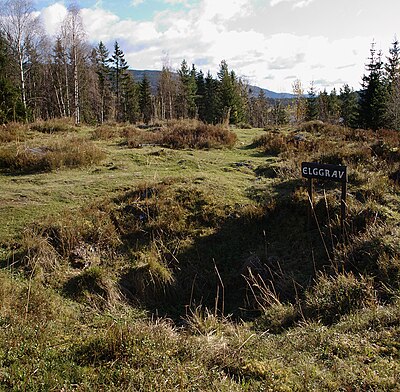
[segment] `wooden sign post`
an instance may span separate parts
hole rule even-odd
[[[311,205],[309,214],[309,220],[311,223],[311,209],[313,205],[313,179],[316,179],[332,181],[341,182],[342,186],[341,199],[341,232],[342,240],[344,237],[345,226],[346,206],[347,184],[348,179],[346,166],[335,165],[315,163],[307,162],[303,162],[301,168],[302,172],[302,176],[309,179],[308,191]]]

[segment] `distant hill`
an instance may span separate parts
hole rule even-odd
[[[266,97],[272,99],[291,99],[295,97],[293,94],[287,93],[277,93],[267,89],[263,89],[259,87],[251,85],[249,85],[249,91],[251,96],[255,96],[256,98],[259,94],[261,89],[262,90],[263,90]]]
[[[141,81],[146,73],[151,85],[151,89],[153,94],[157,92],[157,88],[158,82],[162,71],[154,70],[129,70],[133,76],[136,81]],[[249,85],[249,92],[251,96],[259,96],[260,90],[264,91],[266,97],[270,99],[289,99],[294,98],[294,94],[284,93],[277,93],[267,89],[263,89],[257,86]],[[173,74],[177,77],[176,73]]]
[[[140,82],[143,78],[145,74],[146,74],[151,86],[152,93],[155,94],[157,91],[158,82],[160,78],[161,72],[162,71],[152,70],[129,70],[132,74],[134,78],[135,81]]]

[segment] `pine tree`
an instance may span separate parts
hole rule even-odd
[[[375,43],[372,43],[370,51],[369,63],[366,66],[367,74],[364,75],[362,79],[362,90],[360,94],[360,122],[363,127],[375,130],[385,126],[385,114],[386,110],[387,88],[384,79],[384,70],[381,52],[376,53]]]
[[[139,105],[142,117],[143,123],[147,124],[151,121],[152,115],[152,107],[151,88],[149,80],[146,73],[144,76],[139,86]]]

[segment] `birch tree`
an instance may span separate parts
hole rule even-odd
[[[31,0],[0,0],[0,29],[17,61],[18,65],[21,97],[22,102],[25,113],[26,122],[28,118],[26,90],[26,68],[25,64],[28,63],[29,53],[29,48],[31,48],[38,35],[40,26],[38,18],[34,13],[33,4]]]
[[[158,84],[157,90],[157,94],[160,106],[160,118],[164,120],[167,119],[172,119],[175,115],[175,103],[177,95],[177,84],[170,67],[166,62],[163,66]]]
[[[80,97],[79,88],[80,90],[79,81],[79,67],[80,63],[84,63],[85,59],[84,47],[85,33],[79,7],[75,4],[73,4],[68,7],[68,12],[62,24],[61,31],[62,40],[66,43],[64,45],[67,49],[71,65],[73,77],[73,104],[74,108],[73,112],[76,125],[80,123]],[[68,80],[66,80],[66,86],[68,86]],[[65,79],[69,79],[67,75]]]

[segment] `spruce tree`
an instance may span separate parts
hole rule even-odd
[[[219,96],[218,92],[219,82],[215,79],[214,79],[211,74],[209,70],[205,79],[205,102],[206,108],[205,117],[205,121],[210,124],[214,124],[218,122],[218,114],[220,105],[219,100]]]
[[[122,81],[121,91],[121,95],[123,106],[124,120],[133,123],[137,122],[140,118],[140,107],[139,103],[140,99],[139,86],[135,81],[131,74],[127,74],[125,78]]]
[[[329,95],[328,104],[328,110],[329,122],[334,124],[339,122],[340,116],[340,101],[335,88],[334,87]]]
[[[151,88],[149,80],[146,73],[139,85],[139,105],[142,118],[143,122],[147,124],[151,121],[152,115],[152,107],[151,92]]]
[[[195,99],[195,103],[197,108],[199,121],[200,120],[206,123],[206,113],[207,109],[206,96],[206,86],[203,72],[200,70],[196,75],[196,87],[197,91]]]
[[[387,62],[385,65],[385,74],[387,89],[387,97],[385,118],[388,126],[393,129],[400,130],[400,49],[398,40],[395,39],[389,51],[390,56],[387,58]]]
[[[386,101],[387,97],[387,89],[384,78],[384,69],[381,51],[377,52],[375,48],[375,43],[372,43],[370,51],[369,63],[366,66],[367,73],[362,77],[362,89],[360,93],[360,122],[363,127],[375,130],[385,126]]]
[[[250,98],[250,122],[252,126],[259,128],[266,127],[268,120],[268,104],[264,90],[260,89],[257,97]]]
[[[183,118],[194,118],[196,115],[196,105],[195,103],[197,86],[195,76],[196,78],[196,71],[193,65],[192,70],[190,70],[187,64],[186,60],[182,60],[181,67],[178,71],[179,78],[178,103],[178,115]]]
[[[353,128],[356,128],[358,125],[358,116],[359,110],[358,95],[354,90],[350,88],[348,84],[345,84],[340,90],[339,98],[340,106],[340,115],[343,125]]]
[[[306,104],[306,121],[310,121],[315,120],[318,118],[318,114],[317,97],[316,90],[313,82],[312,82],[309,89]]]
[[[390,87],[393,82],[399,77],[400,67],[400,47],[397,39],[396,37],[393,43],[392,42],[392,46],[389,50],[390,57],[387,57],[387,63],[384,65],[385,69],[387,85]]]
[[[274,103],[271,112],[271,123],[275,125],[275,126],[287,124],[288,123],[288,119],[287,112],[283,103],[281,100],[274,100]]]
[[[318,95],[317,102],[317,110],[318,114],[317,116],[318,120],[320,120],[324,122],[328,122],[329,120],[329,96],[326,90],[324,90]]]
[[[95,49],[95,57],[96,73],[98,77],[98,81],[100,96],[100,122],[102,123],[109,118],[109,109],[111,101],[110,85],[109,81],[110,79],[109,52],[101,40],[98,45]]]
[[[229,72],[228,65],[224,59],[220,64],[220,68],[218,72],[218,81],[219,79],[218,88],[218,114],[220,121],[226,124],[233,123],[231,124],[236,124],[245,119],[245,111],[244,94],[242,95],[243,86],[233,71]]]
[[[25,116],[25,112],[23,104],[21,100],[21,96],[15,82],[15,78],[13,74],[13,69],[15,69],[16,63],[8,49],[5,39],[0,34],[0,123],[6,123],[10,121],[17,121],[24,120]]]
[[[111,65],[111,75],[112,87],[115,94],[116,100],[115,108],[117,121],[123,121],[124,119],[123,104],[121,96],[121,90],[123,83],[123,79],[127,78],[126,73],[128,65],[125,59],[125,55],[116,40],[114,46],[114,51],[109,61]]]

